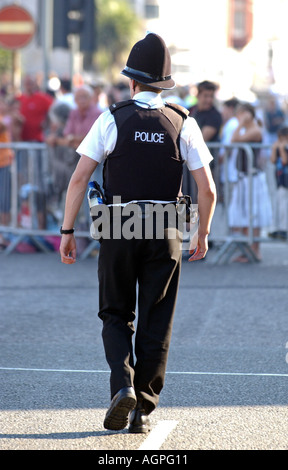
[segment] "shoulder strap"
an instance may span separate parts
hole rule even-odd
[[[187,109],[180,105],[173,103],[167,103],[166,101],[165,106],[172,109],[182,116],[183,119],[185,119],[189,116],[189,112]],[[132,99],[128,100],[122,101],[112,104],[109,108],[109,109],[112,114],[116,112],[117,110],[130,105],[135,104],[135,101]]]
[[[112,104],[109,108],[111,114],[114,114],[117,110],[136,103],[135,102],[135,101],[131,99],[129,100],[123,101]]]
[[[173,103],[167,103],[166,101],[165,106],[170,108],[177,112],[179,114],[185,119],[189,116],[189,111],[187,109],[180,105]]]

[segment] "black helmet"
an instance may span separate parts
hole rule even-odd
[[[171,59],[169,51],[163,39],[159,36],[153,33],[148,33],[146,37],[135,44],[132,49],[129,55],[126,66],[121,73],[124,75],[141,83],[158,89],[167,90],[171,89],[175,87],[175,83],[171,76]]]

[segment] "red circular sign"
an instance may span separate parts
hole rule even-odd
[[[2,48],[9,49],[13,50],[25,47],[32,39],[35,33],[35,24],[33,19],[29,12],[23,8],[16,5],[6,6],[0,10],[0,45]]]

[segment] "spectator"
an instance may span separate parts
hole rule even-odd
[[[24,117],[20,112],[20,105],[19,100],[15,97],[13,97],[8,100],[7,105],[8,103],[8,127],[12,143],[13,142],[17,142],[21,141],[22,137],[22,130],[24,123],[25,119]]]
[[[24,80],[24,93],[19,97],[20,105],[20,111],[25,119],[23,125],[21,138],[23,141],[38,142],[44,142],[44,126],[45,126],[49,109],[53,102],[53,98],[47,94],[40,91],[37,84],[36,80],[29,76],[26,76]]]
[[[234,132],[238,125],[238,120],[236,117],[236,110],[239,103],[238,99],[234,98],[224,101],[222,108],[222,115],[223,127],[221,133],[221,142],[225,145],[231,144],[232,136]],[[225,169],[223,163],[224,153],[227,152],[227,171],[228,181],[233,183],[233,182],[237,181],[237,170],[236,165],[237,151],[233,150],[229,150],[222,148],[219,153],[220,175],[220,180],[221,184],[224,184],[226,179]]]
[[[104,112],[107,108],[107,96],[105,92],[104,93],[104,88],[102,84],[92,83],[90,85],[93,91],[93,102],[98,108],[101,112],[101,113]]]
[[[10,169],[12,162],[14,154],[12,150],[8,148],[0,148],[0,225],[8,226],[10,222],[11,196],[11,174]],[[10,142],[10,138],[8,130],[4,120],[6,109],[6,105],[5,101],[1,97],[0,106],[0,144],[6,144]],[[5,239],[0,233],[0,249],[4,249],[7,244]]]
[[[193,106],[189,109],[191,117],[195,118],[196,121],[202,132],[205,142],[220,142],[220,133],[222,122],[221,113],[216,108],[214,103],[215,101],[215,94],[217,90],[217,86],[213,83],[209,81],[203,81],[197,85],[197,104]],[[220,193],[219,182],[218,150],[210,149],[211,153],[214,157],[210,165],[215,183],[217,188],[217,193]],[[191,195],[193,200],[197,200],[197,188],[195,183],[189,174],[186,182],[184,178],[183,187],[183,191],[184,191]],[[209,242],[211,246],[213,242]]]
[[[272,148],[271,161],[275,166],[276,182],[277,186],[275,206],[274,215],[275,213],[275,223],[276,231],[269,234],[272,238],[287,239],[288,225],[288,127],[284,127],[278,131],[278,138]]]
[[[164,102],[177,104],[183,107],[187,107],[186,106],[185,100],[182,97],[180,88],[177,87],[172,90],[164,92],[163,95],[162,95],[165,100],[166,101]]]
[[[63,139],[59,140],[60,145],[66,145],[76,149],[79,145],[101,113],[97,106],[93,102],[93,90],[87,86],[81,86],[75,92],[75,100],[77,107],[74,111],[73,109],[70,114],[63,132]]]
[[[48,114],[49,124],[47,134],[45,138],[45,142],[49,145],[55,147],[58,143],[58,138],[63,138],[63,132],[70,114],[71,110],[70,106],[65,103],[55,102],[51,107]]]
[[[125,83],[117,83],[119,84],[109,86],[107,90],[106,89],[107,99],[107,103],[108,107],[120,101],[124,100],[129,99],[130,95],[130,93],[129,89]]]
[[[78,108],[70,110],[67,116],[63,106],[67,106],[63,104],[52,107],[50,115],[52,119],[51,123],[52,125],[50,134],[47,136],[46,141],[49,146],[50,159],[52,164],[53,186],[53,196],[50,201],[50,210],[57,219],[62,217],[62,211],[61,206],[70,179],[75,169],[80,156],[76,153],[76,149],[101,113],[99,109],[93,102],[93,91],[90,87],[82,86],[75,91],[75,101]]]
[[[20,112],[24,119],[21,136],[21,140],[25,142],[38,143],[43,143],[45,139],[45,128],[48,124],[48,112],[54,100],[50,95],[40,90],[35,78],[28,75],[24,77],[23,86],[23,92],[18,99],[20,103]],[[43,166],[45,163],[41,150],[37,150],[37,158],[35,162],[33,174],[33,182],[31,181],[27,171],[30,159],[29,153],[25,151],[21,151],[17,153],[19,181],[21,189],[27,182],[33,185],[35,193],[30,208],[31,213],[37,212],[37,216],[33,222],[40,229],[44,229],[46,223],[45,219],[46,215],[46,182],[44,178]]]
[[[237,168],[239,172],[239,178],[234,187],[231,201],[229,209],[229,226],[239,230],[243,235],[248,236],[249,226],[249,217],[250,213],[249,206],[249,185],[247,159],[244,150],[239,150],[237,161]],[[265,173],[261,171],[258,160],[258,156],[259,152],[254,147],[253,154],[253,192],[252,196],[253,200],[253,233],[255,238],[259,238],[260,234],[260,228],[269,226],[271,224],[272,214],[271,202],[269,196]],[[248,103],[243,103],[238,106],[236,116],[238,120],[238,125],[232,136],[232,142],[239,143],[251,143],[253,148],[253,143],[262,143],[263,135],[262,129],[256,119],[256,115],[254,107]],[[261,260],[259,242],[256,240],[251,247],[257,260]],[[240,256],[234,261],[247,262],[248,258],[244,256]]]
[[[49,111],[49,128],[45,140],[48,146],[49,163],[51,163],[52,189],[50,197],[48,210],[54,217],[57,220],[62,217],[62,213],[59,210],[61,203],[63,193],[66,191],[68,182],[75,168],[77,161],[77,155],[75,155],[74,149],[63,146],[60,145],[63,138],[63,132],[71,111],[71,109],[68,104],[55,102]]]
[[[275,97],[270,97],[269,102],[268,100],[267,106],[264,112],[264,120],[267,133],[266,138],[268,144],[273,144],[278,138],[277,134],[279,129],[284,125],[285,119],[285,114],[279,106]]]
[[[71,80],[67,79],[61,79],[60,82],[60,92],[58,96],[57,97],[57,103],[65,104],[69,106],[70,108],[75,109],[76,107],[75,99],[74,94],[72,91],[72,87]]]
[[[209,81],[203,81],[198,85],[197,104],[190,109],[190,116],[194,117],[198,124],[202,132],[205,142],[215,142],[219,141],[220,130],[222,123],[222,118],[220,112],[216,108],[214,104],[215,98],[215,94],[217,90],[217,86],[213,83]]]

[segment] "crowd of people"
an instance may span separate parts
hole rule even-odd
[[[108,87],[92,84],[83,84],[73,88],[71,81],[67,79],[60,80],[57,92],[49,90],[43,91],[34,77],[26,76],[23,80],[23,88],[20,94],[12,95],[6,87],[0,88],[0,143],[28,142],[46,144],[49,167],[49,188],[45,187],[45,198],[38,198],[37,211],[42,212],[41,204],[45,200],[45,208],[58,226],[62,216],[61,209],[68,183],[79,159],[76,149],[100,114],[114,102],[129,98],[129,90],[123,83]],[[241,101],[234,97],[222,103],[217,99],[218,86],[210,81],[203,81],[195,87],[178,87],[164,94],[165,100],[179,104],[187,108],[198,123],[206,142],[221,142],[225,145],[249,143],[266,143],[271,147],[265,152],[253,147],[253,228],[255,237],[259,237],[262,227],[270,228],[270,237],[286,239],[288,230],[288,131],[286,114],[273,95],[268,100],[263,109]],[[248,177],[247,160],[244,152],[236,148],[229,150],[211,148],[214,158],[211,165],[218,191],[218,200],[223,202],[223,188],[227,178],[231,189],[228,214],[231,233],[236,234],[241,233],[247,234],[249,223]],[[0,149],[0,226],[9,226],[11,219],[11,166],[13,159],[17,159],[18,177],[25,169],[25,157],[21,151],[14,151],[8,147]],[[29,208],[24,202],[22,212],[19,205],[18,224],[27,228],[27,212]],[[33,182],[18,178],[19,194],[28,194]],[[266,167],[268,161],[272,167],[275,189],[268,185]],[[184,180],[184,191],[190,193],[195,201],[193,182]],[[40,214],[37,224],[39,228],[47,228],[47,217]],[[253,249],[257,258],[261,258],[259,243],[254,243]],[[4,234],[0,235],[0,243],[3,248],[9,242]],[[223,164],[225,154],[227,158],[227,169]],[[90,214],[82,219],[88,224]],[[240,257],[237,261],[248,261]]]

